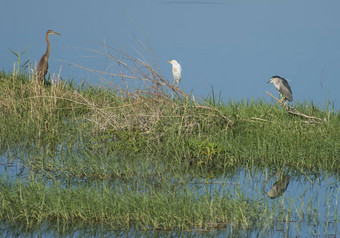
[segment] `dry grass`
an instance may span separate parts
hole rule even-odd
[[[160,72],[156,57],[150,60],[156,63],[150,63],[145,57],[137,58],[130,56],[126,51],[118,50],[106,45],[100,45],[107,49],[103,52],[91,49],[90,51],[94,52],[107,58],[108,61],[112,62],[110,69],[114,72],[105,72],[88,68],[78,65],[75,66],[94,73],[99,77],[118,95],[120,103],[100,106],[94,102],[88,101],[87,105],[91,107],[93,112],[90,119],[102,130],[106,130],[112,128],[119,130],[126,129],[130,130],[132,129],[142,131],[148,134],[153,131],[158,124],[162,121],[174,119],[179,119],[187,131],[195,127],[204,116],[212,117],[218,120],[227,121],[227,127],[232,125],[232,121],[225,115],[215,107],[202,105],[195,101],[195,97],[185,92],[164,78]],[[182,113],[186,111],[191,113],[187,116]]]

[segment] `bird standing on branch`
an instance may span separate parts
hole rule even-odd
[[[266,83],[273,83],[276,88],[279,92],[282,98],[281,100],[287,101],[285,100],[287,100],[291,102],[292,100],[293,102],[293,98],[291,89],[286,79],[283,78],[279,76],[274,76]]]
[[[172,60],[167,62],[172,64],[172,71],[174,79],[174,85],[176,84],[177,87],[179,87],[179,84],[181,80],[181,73],[182,69],[180,64],[175,60]]]

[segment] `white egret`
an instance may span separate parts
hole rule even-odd
[[[180,64],[175,60],[172,60],[167,62],[172,64],[172,71],[174,79],[174,85],[176,82],[176,86],[179,87],[179,84],[181,80],[181,75],[182,69]]]

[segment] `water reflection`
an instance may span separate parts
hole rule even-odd
[[[79,223],[79,224],[63,222],[59,222],[56,224],[47,222],[40,226],[35,226],[28,229],[24,223],[14,223],[2,222],[0,225],[0,232],[3,237],[249,237],[260,232],[249,231],[231,231],[218,229],[206,231],[189,230],[185,231],[176,229],[171,231],[151,230],[143,231],[133,227],[126,231],[119,230],[113,226],[98,224],[89,224]]]
[[[282,195],[286,190],[288,186],[290,180],[290,176],[286,174],[281,176],[280,176],[277,180],[273,185],[269,192],[268,191],[267,196],[271,198],[272,199],[276,198]]]
[[[20,177],[24,174],[25,170],[20,161],[16,160],[8,159],[5,153],[1,156],[0,157],[0,175],[1,177],[5,177],[10,180],[14,182],[16,178]]]
[[[93,236],[193,236],[242,236],[246,235],[254,236],[266,234],[274,235],[305,236],[316,234],[321,236],[336,234],[340,229],[339,221],[340,213],[337,202],[340,189],[340,182],[335,174],[320,173],[314,174],[301,173],[287,168],[283,171],[277,172],[268,168],[261,168],[249,167],[230,169],[217,169],[206,167],[197,167],[193,169],[183,166],[183,170],[174,168],[171,164],[167,164],[163,162],[159,164],[151,157],[132,158],[130,162],[128,158],[121,158],[119,165],[133,168],[131,173],[118,176],[111,176],[98,178],[85,173],[82,177],[67,176],[52,170],[34,170],[32,165],[24,168],[19,160],[12,159],[7,161],[5,157],[1,157],[0,169],[1,179],[15,182],[17,178],[23,180],[28,179],[27,175],[34,173],[36,178],[44,179],[51,186],[55,183],[59,183],[63,186],[75,188],[84,186],[93,188],[100,193],[104,188],[110,190],[114,194],[130,193],[135,192],[141,196],[157,192],[164,194],[180,196],[189,191],[197,198],[210,196],[212,201],[216,199],[241,197],[246,201],[258,203],[262,209],[278,211],[267,218],[272,222],[257,221],[255,226],[246,231],[242,229],[238,230],[231,230],[227,224],[219,224],[217,219],[216,224],[206,225],[206,230],[196,229],[189,231],[140,231],[134,228],[128,230],[121,230],[113,225],[89,224],[46,223],[42,226],[27,228],[25,224],[13,224],[9,222],[2,222],[1,227],[2,231],[6,231],[9,236],[16,236],[16,234],[27,234],[27,236],[85,236],[89,234]],[[102,159],[108,167],[105,173],[114,175],[109,160]],[[273,224],[272,227],[262,227],[261,223]],[[49,160],[45,160],[46,167]],[[119,158],[114,158],[116,163]]]

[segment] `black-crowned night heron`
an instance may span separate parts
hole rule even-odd
[[[181,73],[182,69],[180,64],[175,60],[172,60],[167,62],[172,64],[172,71],[175,83],[176,83],[177,87],[178,87],[181,80]]]
[[[273,186],[267,194],[267,196],[273,199],[282,195],[286,190],[288,186],[290,180],[290,176],[288,175],[283,175],[278,178],[278,179],[273,185]]]
[[[48,69],[48,60],[50,52],[50,49],[49,34],[61,35],[60,34],[55,32],[51,30],[49,30],[46,32],[46,36],[47,48],[45,53],[41,58],[38,65],[37,70],[37,79],[41,82],[43,82],[47,73]]]
[[[276,88],[279,92],[283,100],[293,101],[293,98],[291,89],[286,79],[283,78],[279,76],[274,76],[266,83],[273,83]]]

